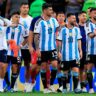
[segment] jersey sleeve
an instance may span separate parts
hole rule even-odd
[[[92,33],[92,27],[91,29],[92,24],[90,23],[86,23],[85,28],[87,36],[89,33]]]
[[[7,26],[10,26],[12,23],[10,20],[6,19],[3,20],[6,22]]]
[[[63,41],[62,40],[62,36],[63,30],[62,30],[58,33],[57,40]]]
[[[77,29],[78,31],[77,39],[79,39],[77,40],[82,39],[81,32],[80,34],[80,29],[79,28]]]
[[[30,26],[30,31],[32,31],[33,33],[34,29],[35,23],[34,19],[33,19]]]
[[[59,26],[59,25],[58,21],[54,18],[54,23],[57,29]]]
[[[39,34],[41,30],[41,22],[37,23],[39,24],[36,23],[34,28],[34,32],[35,34]]]

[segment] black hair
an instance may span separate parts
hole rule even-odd
[[[92,9],[94,7],[90,7],[87,9]]]
[[[63,14],[65,13],[62,11],[60,11],[56,13],[56,15]]]
[[[10,16],[11,17],[14,15],[20,15],[20,12],[19,11],[15,11],[11,13]]]
[[[46,9],[53,6],[51,5],[53,4],[46,3],[45,2],[42,6],[42,10]]]
[[[86,12],[85,11],[81,11],[81,12],[77,14],[80,15],[84,13],[86,14]]]
[[[24,5],[29,5],[28,2],[23,2],[22,1],[21,6]]]
[[[92,8],[91,7],[90,12],[95,11],[96,11],[96,8]]]
[[[71,16],[75,16],[75,14],[73,13],[68,13],[67,16],[67,18]]]

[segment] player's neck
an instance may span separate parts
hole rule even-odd
[[[43,19],[46,21],[50,19],[50,17],[44,14],[42,14]]]
[[[24,18],[25,18],[29,15],[27,14],[22,14],[21,12],[20,16]]]
[[[65,24],[65,22],[59,22],[60,26],[64,26]]]
[[[96,20],[92,19],[91,18],[92,23],[96,24]]]
[[[69,23],[68,22],[67,27],[69,29],[71,29],[75,26],[73,26]]]
[[[16,24],[16,28],[18,26],[19,22],[12,21],[13,24]]]
[[[83,22],[79,22],[80,27],[81,26],[84,26],[85,23]]]

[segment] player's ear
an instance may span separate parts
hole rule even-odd
[[[78,15],[78,17],[79,19],[81,15]]]

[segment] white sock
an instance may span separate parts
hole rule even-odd
[[[14,89],[18,89],[18,85],[16,80],[14,87]]]
[[[30,83],[29,82],[25,82],[25,90],[29,87]]]
[[[59,89],[62,91],[63,90],[63,86],[62,85]]]
[[[81,89],[81,85],[79,80],[78,84],[77,89]]]
[[[0,89],[3,89],[3,83],[4,79],[1,79],[0,77]]]

